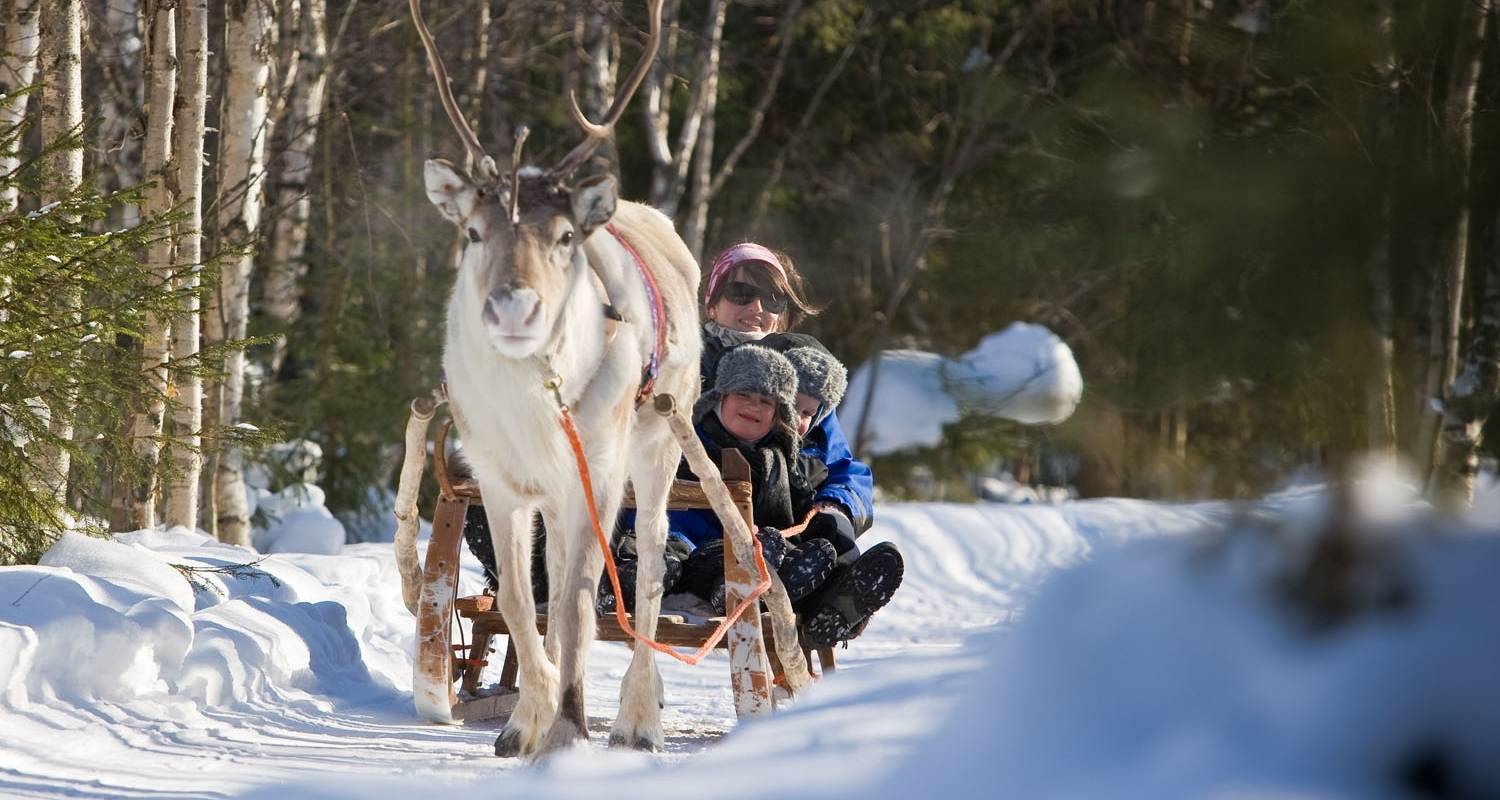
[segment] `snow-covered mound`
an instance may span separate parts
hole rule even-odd
[[[1031,424],[1056,424],[1069,418],[1080,401],[1083,389],[1082,377],[1069,347],[1045,326],[1018,322],[985,338],[972,350],[953,360],[920,350],[896,350],[882,352],[869,421],[863,421],[873,368],[868,362],[855,370],[839,414],[841,426],[853,436],[863,422],[869,451],[880,456],[915,447],[931,447],[941,442],[944,425],[957,421],[965,410]]]
[[[585,693],[595,747],[525,769],[491,756],[494,727],[429,726],[417,720],[409,690],[414,621],[403,607],[389,545],[350,545],[340,555],[258,554],[183,531],[141,531],[108,541],[65,539],[39,567],[0,568],[0,796],[162,796],[354,797],[481,793],[542,798],[670,795],[752,798],[795,795],[836,798],[979,797],[1414,796],[1425,781],[1446,781],[1460,797],[1500,793],[1500,770],[1481,760],[1500,748],[1500,693],[1493,667],[1499,646],[1484,635],[1500,606],[1500,537],[1405,533],[1411,518],[1383,517],[1383,537],[1357,543],[1344,586],[1352,612],[1320,618],[1296,586],[1319,551],[1307,525],[1258,522],[1220,504],[1173,506],[1122,499],[1048,505],[886,504],[866,541],[893,540],[907,556],[907,582],[826,677],[795,705],[766,720],[735,726],[723,655],[693,669],[662,658],[668,753],[654,757],[602,749],[630,652],[617,645],[594,645]],[[1261,505],[1281,517],[1306,521],[1323,495],[1306,489]],[[461,592],[479,588],[477,565],[466,564]]]
[[[263,493],[258,501],[260,515],[267,521],[266,529],[256,529],[253,534],[253,543],[257,550],[266,553],[308,553],[329,555],[339,553],[346,541],[346,531],[343,524],[326,508],[326,496],[320,486],[298,482],[274,493]]]

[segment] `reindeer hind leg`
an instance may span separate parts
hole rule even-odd
[[[631,461],[631,475],[637,498],[636,535],[639,556],[637,581],[635,626],[640,633],[649,638],[655,637],[663,593],[664,551],[667,532],[666,505],[680,450],[662,419],[642,420]],[[653,650],[639,642],[634,645],[633,657],[621,686],[620,711],[610,734],[610,745],[657,752],[665,744],[661,718],[664,699],[661,677]]]

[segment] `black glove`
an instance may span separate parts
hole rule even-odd
[[[838,510],[825,508],[813,516],[799,538],[804,541],[821,538],[831,542],[840,556],[856,547],[854,527],[848,516]]]

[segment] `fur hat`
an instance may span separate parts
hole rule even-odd
[[[820,424],[841,402],[848,387],[848,379],[846,367],[822,347],[799,346],[786,350],[784,354],[795,370],[798,384],[797,392],[811,396],[819,401],[820,409],[813,424]]]
[[[796,431],[795,396],[797,389],[797,372],[785,356],[773,350],[753,344],[746,344],[728,350],[721,356],[715,374],[715,384],[701,395],[694,406],[693,418],[696,423],[710,412],[716,410],[719,402],[725,395],[738,392],[764,395],[775,402],[777,419],[792,431]]]

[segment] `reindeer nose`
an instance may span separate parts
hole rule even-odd
[[[540,299],[534,289],[503,287],[491,292],[486,301],[483,312],[484,322],[507,335],[531,335],[540,318],[541,306]]]

